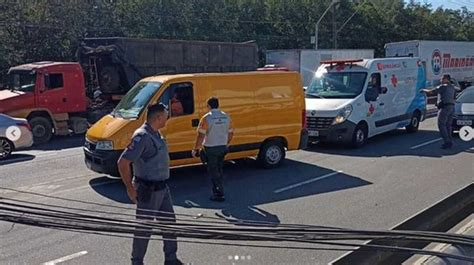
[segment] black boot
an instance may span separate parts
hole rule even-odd
[[[444,143],[443,145],[442,143],[441,149],[448,149],[452,148],[453,144],[451,143]]]
[[[216,194],[215,194],[211,196],[210,199],[212,201],[220,202],[224,202],[225,200],[225,199],[224,195]]]
[[[178,259],[174,259],[176,260],[165,260],[165,261],[164,265],[183,265],[183,263]]]

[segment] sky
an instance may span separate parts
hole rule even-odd
[[[437,7],[443,6],[443,8],[455,9],[459,9],[464,6],[466,6],[470,11],[474,11],[474,0],[417,0],[417,2],[425,3],[431,3],[434,9],[439,8]]]

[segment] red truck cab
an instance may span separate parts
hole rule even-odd
[[[68,135],[71,131],[74,133],[84,133],[87,129],[87,118],[86,113],[88,102],[86,92],[83,72],[79,63],[67,62],[37,62],[13,67],[9,70],[7,78],[8,78],[7,87],[0,91],[0,113],[4,113],[13,117],[24,118],[28,120],[32,128],[35,144],[42,143],[49,141],[53,134],[60,135]]]

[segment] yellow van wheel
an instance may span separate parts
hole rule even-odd
[[[258,161],[261,166],[268,169],[273,168],[279,167],[283,162],[285,158],[286,154],[285,149],[281,141],[276,140],[272,140],[272,141],[265,142],[261,147],[258,156]]]

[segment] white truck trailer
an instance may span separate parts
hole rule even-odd
[[[446,41],[427,41],[414,40],[402,42],[388,43],[385,46],[385,57],[419,57],[425,65],[427,82],[426,87],[434,87],[440,84],[440,79],[443,74],[449,74],[453,79],[454,84],[462,89],[473,84],[474,80],[474,42]]]
[[[280,67],[285,67],[292,71],[298,71],[301,75],[303,84],[305,87],[309,86],[317,69],[320,65],[322,61],[353,59],[369,59],[374,58],[374,50],[370,49],[326,49],[317,50],[301,49],[297,49],[293,50],[270,50],[266,52],[266,64],[274,64]]]

